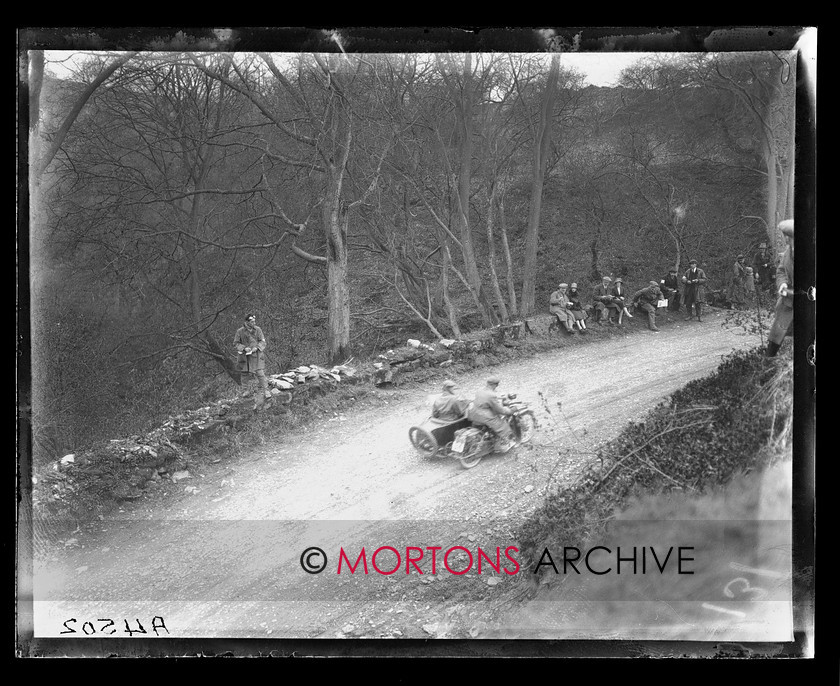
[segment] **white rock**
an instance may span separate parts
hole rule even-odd
[[[342,632],[346,634],[351,632],[354,631],[355,627],[353,624],[347,624],[342,627]]]
[[[60,461],[61,464],[67,464],[74,463],[75,461],[75,454],[68,454],[61,458]]]
[[[534,490],[534,486],[529,484],[524,489],[525,492],[528,493],[532,492]]]
[[[408,339],[406,344],[412,347],[417,348],[419,347],[421,343],[419,340],[413,339]]]
[[[500,583],[500,581],[498,577],[489,577],[486,582],[488,586],[494,586]]]

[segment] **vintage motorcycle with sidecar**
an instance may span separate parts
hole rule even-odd
[[[424,423],[409,428],[409,438],[413,446],[425,457],[430,458],[437,456],[457,458],[463,467],[468,468],[476,466],[484,456],[501,450],[502,440],[487,427],[472,424],[465,416],[453,421],[429,417]],[[524,401],[518,400],[516,394],[505,394],[500,396],[501,402],[512,410],[512,414],[504,417],[509,425],[514,437],[514,447],[531,440],[537,427],[534,413]]]

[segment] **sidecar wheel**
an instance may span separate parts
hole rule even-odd
[[[479,464],[483,456],[480,450],[480,442],[476,442],[470,452],[459,458],[461,465],[465,468],[472,468]]]
[[[517,419],[520,435],[519,443],[528,443],[533,438],[536,428],[536,420],[532,412],[526,412],[519,416]]]
[[[433,435],[419,427],[412,427],[409,431],[409,438],[412,444],[424,457],[429,458],[433,457],[438,453],[439,446]]]

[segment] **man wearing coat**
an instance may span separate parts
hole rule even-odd
[[[691,259],[689,263],[689,268],[682,277],[682,281],[685,285],[684,296],[684,301],[688,315],[686,321],[691,320],[693,316],[693,311],[696,311],[697,320],[702,322],[701,315],[701,306],[704,293],[703,285],[707,280],[706,276],[703,270],[697,267],[697,259]]]
[[[602,279],[602,283],[597,285],[593,290],[593,297],[595,312],[595,320],[599,325],[607,314],[609,323],[613,323],[613,316],[618,314],[620,309],[613,305],[613,297],[611,291],[611,277],[605,275]]]
[[[264,399],[271,398],[265,373],[264,351],[266,347],[266,341],[262,331],[255,323],[255,317],[252,313],[245,317],[244,325],[237,330],[233,341],[238,354],[238,366],[239,370],[246,380],[247,386],[241,397],[248,397],[253,391],[253,381],[256,376],[261,393],[256,393],[254,410],[261,405]]]
[[[506,445],[502,448],[502,452],[508,450],[513,446],[513,434],[508,424],[502,417],[512,414],[512,411],[501,402],[496,392],[500,379],[496,377],[492,377],[487,380],[485,387],[477,392],[475,398],[469,406],[467,412],[468,419],[474,424],[486,426],[503,439]]]
[[[672,267],[667,275],[660,280],[660,288],[665,296],[668,300],[668,310],[674,312],[678,312],[680,308],[680,283],[677,275],[678,271],[676,267]]]
[[[662,293],[656,281],[651,280],[646,288],[640,290],[634,293],[633,298],[633,302],[636,307],[646,312],[648,317],[648,328],[655,333],[660,331],[656,326],[656,311],[658,303],[662,298]]]
[[[764,289],[768,288],[772,280],[772,258],[768,249],[766,242],[762,242],[753,258],[753,268],[759,288]]]
[[[776,270],[776,280],[778,299],[775,308],[775,317],[768,336],[769,340],[765,354],[772,357],[776,355],[786,335],[790,332],[793,321],[794,265],[794,220],[785,220],[779,223],[779,227],[787,243],[787,247],[781,257]]]
[[[459,419],[464,415],[467,401],[456,394],[457,386],[455,382],[451,380],[445,380],[443,384],[443,393],[433,402],[432,416],[445,421],[455,421]]]
[[[572,303],[567,295],[568,284],[564,283],[560,283],[557,290],[552,293],[550,297],[550,311],[565,328],[568,333],[573,334],[578,333],[574,326],[575,318],[570,308]]]

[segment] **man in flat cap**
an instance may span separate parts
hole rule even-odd
[[[696,258],[689,261],[689,268],[682,277],[682,281],[685,285],[684,296],[684,301],[687,313],[686,321],[692,320],[694,311],[696,312],[697,320],[702,322],[701,315],[701,307],[704,290],[703,284],[707,281],[704,271],[698,267]]]
[[[501,437],[505,444],[501,447],[504,453],[514,445],[513,434],[508,424],[502,417],[512,414],[512,411],[501,402],[497,394],[496,390],[500,382],[499,378],[494,376],[488,379],[484,388],[478,391],[467,411],[468,419],[474,424],[485,426]]]
[[[646,312],[648,317],[648,328],[655,333],[660,331],[656,326],[656,311],[658,302],[663,298],[658,282],[651,280],[646,287],[634,293],[633,298],[633,302],[636,307]]]
[[[262,405],[265,399],[271,398],[265,373],[265,366],[264,351],[266,347],[265,337],[260,327],[256,325],[254,314],[246,314],[243,325],[235,334],[234,343],[238,356],[238,368],[246,384],[246,389],[241,397],[247,397],[255,392],[255,410]],[[256,393],[253,388],[255,377],[259,387]]]
[[[456,383],[451,380],[445,380],[443,384],[442,394],[433,402],[432,416],[445,421],[455,421],[464,416],[468,402],[463,398],[455,394],[458,388]]]
[[[769,341],[766,350],[766,355],[771,357],[776,355],[786,335],[792,332],[793,312],[794,276],[794,220],[785,220],[779,223],[778,227],[785,239],[787,246],[779,261],[776,271],[776,281],[778,297],[775,308],[775,317],[768,336]]]
[[[568,333],[573,334],[578,333],[574,326],[575,318],[570,308],[572,304],[567,294],[568,283],[560,283],[555,291],[550,295],[550,312],[555,315],[559,323],[563,325]]]

